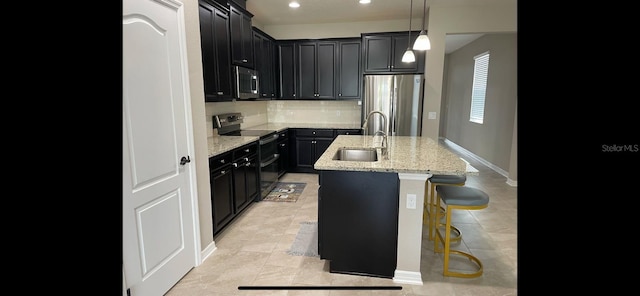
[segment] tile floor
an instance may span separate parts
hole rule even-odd
[[[456,244],[454,248],[469,251],[481,260],[484,266],[484,274],[476,279],[444,277],[442,273],[443,264],[442,253],[433,253],[433,242],[427,239],[427,229],[423,226],[423,238],[421,268],[423,286],[396,284],[391,279],[328,273],[328,263],[318,258],[288,255],[286,251],[290,248],[300,226],[300,222],[317,220],[317,200],[318,174],[287,174],[280,180],[286,182],[307,182],[306,187],[296,203],[278,202],[263,202],[253,203],[222,232],[214,238],[218,249],[199,266],[192,270],[165,295],[172,296],[186,295],[193,296],[216,295],[224,296],[239,295],[432,295],[476,296],[517,295],[517,188],[506,185],[506,178],[478,162],[465,158],[469,163],[480,171],[479,175],[468,177],[466,185],[481,189],[490,196],[489,206],[482,210],[454,212],[452,221],[462,232],[462,242]],[[400,290],[237,290],[240,286],[402,286]],[[452,257],[450,266],[464,269],[462,260]]]

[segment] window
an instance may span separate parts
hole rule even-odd
[[[488,67],[489,63],[489,52],[486,52],[474,57],[475,62],[474,67],[473,81],[470,116],[470,121],[481,124],[483,123],[485,99],[486,91]]]

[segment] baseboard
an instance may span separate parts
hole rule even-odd
[[[215,244],[215,241],[211,241],[213,242],[207,246],[201,253],[201,264],[210,256],[214,253],[217,248]]]
[[[499,174],[507,178],[507,184],[514,187],[517,187],[517,181],[511,180],[507,177],[509,176],[508,172],[480,157],[468,150],[445,138],[439,138],[441,139],[454,150],[462,154],[479,162],[493,170]]]
[[[423,285],[423,284],[420,272],[415,272],[398,270],[396,269],[394,273],[393,282],[396,283],[404,284],[419,285]]]

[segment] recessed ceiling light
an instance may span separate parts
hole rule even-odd
[[[372,1],[370,0],[359,0],[359,3],[364,4],[368,4]]]
[[[296,8],[300,6],[300,4],[298,3],[299,2],[293,1],[289,3],[289,7]]]

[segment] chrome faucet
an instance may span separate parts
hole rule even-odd
[[[370,117],[374,114],[378,114],[382,116],[383,120],[383,129],[381,130],[376,131],[373,136],[375,138],[378,134],[382,134],[383,137],[381,150],[383,155],[386,155],[388,143],[387,134],[387,118],[385,114],[380,111],[374,110],[369,113],[365,119],[365,120],[361,129],[363,130],[363,135],[366,135],[366,131],[368,122]]]

